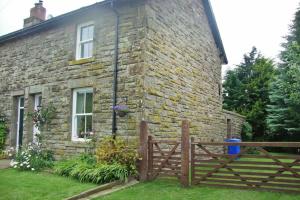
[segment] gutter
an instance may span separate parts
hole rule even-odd
[[[113,81],[113,107],[115,107],[117,103],[117,96],[118,72],[118,63],[119,49],[118,51],[119,45],[119,27],[120,15],[119,13],[114,6],[114,0],[111,0],[111,8],[115,15],[116,20],[115,23],[115,41],[114,58],[114,62]],[[114,139],[116,138],[117,126],[116,113],[113,108],[112,111],[112,134]]]

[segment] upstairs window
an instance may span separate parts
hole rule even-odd
[[[82,24],[78,26],[77,33],[77,42],[76,57],[77,61],[79,59],[89,58],[93,56],[93,46],[94,28],[94,24],[91,22],[83,24]]]
[[[93,111],[92,113],[93,107],[93,89],[91,88],[83,88],[81,89],[75,89],[73,92],[73,110],[72,123],[73,121],[72,139],[73,141],[86,139],[92,131],[92,119]]]

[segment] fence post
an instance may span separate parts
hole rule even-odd
[[[148,167],[147,180],[152,180],[153,170],[153,148],[152,137],[150,134],[148,137]]]
[[[182,186],[187,187],[189,186],[189,149],[190,145],[189,140],[189,123],[187,120],[183,120],[182,123],[182,127],[181,146],[181,179],[180,179]]]
[[[139,156],[141,159],[139,165],[139,171],[140,181],[145,181],[147,180],[148,164],[148,129],[147,122],[145,121],[141,121],[140,126],[140,141],[139,152]]]
[[[193,136],[191,139],[191,185],[193,185],[195,177],[195,144],[193,144],[195,140]]]

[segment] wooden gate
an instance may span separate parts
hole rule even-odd
[[[148,175],[149,179],[154,179],[158,176],[172,176],[180,178],[181,174],[181,150],[180,141],[172,140],[153,140],[151,135],[150,137],[149,135],[149,141],[148,139],[149,144],[148,159]]]
[[[234,143],[192,142],[191,145],[191,170],[192,184],[198,184],[208,186],[214,186],[235,188],[242,189],[269,190],[289,192],[300,192],[300,156],[294,155],[271,154],[263,147],[289,147],[300,148],[300,143],[274,143],[262,142],[252,143],[248,142]],[[226,146],[237,146],[241,146],[241,152],[235,155],[231,155],[214,152],[217,146],[221,147]]]

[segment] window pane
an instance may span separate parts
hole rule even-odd
[[[20,107],[24,107],[24,97],[20,97]]]
[[[86,131],[87,133],[92,132],[92,116],[86,116]]]
[[[86,93],[86,107],[85,112],[88,113],[92,113],[93,107],[93,93]]]
[[[84,113],[84,97],[85,93],[81,93],[77,92],[77,97],[76,112],[77,114],[82,113]]]
[[[89,27],[88,31],[89,29],[88,34],[89,39],[93,39],[94,31],[94,26],[93,25],[89,26]]]
[[[82,27],[81,30],[81,35],[80,40],[83,41],[88,39],[88,27]]]
[[[92,55],[93,47],[93,43],[91,42],[85,42],[87,43],[82,43],[81,46],[81,58],[85,58],[93,56]]]
[[[81,28],[81,35],[80,40],[83,41],[93,39],[94,26],[92,25],[90,26],[86,26]]]
[[[41,106],[42,104],[42,96],[39,96],[38,99],[38,106]]]
[[[87,49],[88,47],[87,57],[92,57],[93,51],[93,44],[94,43],[90,42],[89,41],[88,45]]]
[[[77,124],[77,128],[76,126],[77,130],[77,134],[78,138],[84,138],[85,128],[85,116],[76,116]]]

